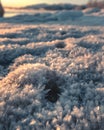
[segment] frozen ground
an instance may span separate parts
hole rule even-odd
[[[9,18],[1,18],[0,21],[0,130],[104,130],[104,10],[92,9],[74,11],[76,10],[41,11],[34,14],[24,14],[16,16]]]

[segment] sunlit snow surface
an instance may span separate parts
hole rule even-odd
[[[88,9],[76,11],[75,10],[69,11],[62,10],[56,11],[46,11],[40,12],[33,14],[24,14],[16,16],[9,18],[0,18],[0,130],[104,130],[104,10]]]

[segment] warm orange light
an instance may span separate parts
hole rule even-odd
[[[14,0],[3,0],[2,2],[4,6],[9,6],[14,7],[12,6],[17,7],[19,7],[29,5],[35,4],[37,2],[34,0],[16,0],[18,1]]]
[[[54,1],[52,0],[39,0],[41,1],[37,0],[1,0],[4,6],[12,6],[12,7],[14,6],[18,7],[30,5],[34,4],[45,3],[51,4],[54,3],[73,3],[76,4],[74,3],[78,4],[85,3],[89,0],[80,0],[80,2],[77,0],[63,0],[65,1],[61,0]]]

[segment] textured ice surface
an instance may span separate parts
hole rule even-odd
[[[82,11],[58,11],[54,12],[50,11],[37,13],[32,15],[21,15],[9,18],[0,19],[0,130],[104,130],[104,26],[104,20],[103,9],[101,10],[86,9]]]

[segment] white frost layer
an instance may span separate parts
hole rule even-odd
[[[65,11],[52,13],[42,14],[40,13],[36,15],[26,16],[18,16],[11,18],[0,19],[0,130],[103,130],[104,126],[104,29],[103,24],[104,19],[102,11],[94,12],[96,11],[89,12],[87,10],[77,13],[73,11],[69,15],[67,20],[67,16],[69,12]],[[51,98],[58,99],[52,102]],[[74,19],[74,15],[79,16]],[[76,25],[72,27],[72,23]],[[57,18],[62,19],[57,21]],[[47,93],[49,94],[47,97]],[[37,23],[40,22],[41,24]]]

